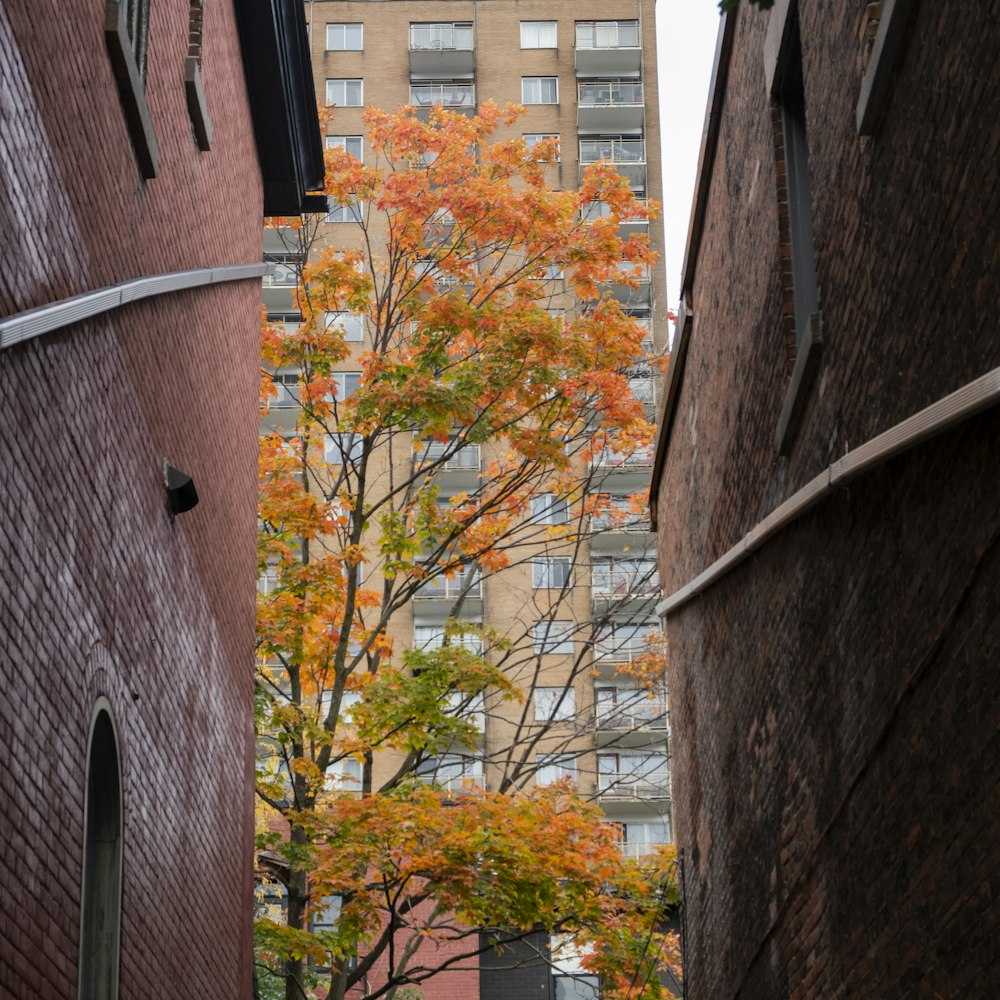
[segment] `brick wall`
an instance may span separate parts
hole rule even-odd
[[[1000,505],[994,472],[1000,460],[1000,418],[994,408],[901,456],[832,495],[670,619],[675,831],[687,857],[687,994],[692,1000],[742,998],[988,997],[1000,991],[996,881],[1000,872],[997,679]],[[864,6],[804,1],[800,3],[817,272],[825,344],[798,438],[788,458],[778,457],[773,439],[787,386],[774,151],[762,53],[769,16],[747,8],[740,12],[692,298],[694,327],[659,496],[661,575],[668,595],[719,557],[783,500],[846,452],[1000,363],[996,336],[999,102],[988,83],[995,71],[997,4],[917,4],[882,129],[874,138],[857,137],[853,118],[865,61],[858,33]]]
[[[0,995],[18,997],[76,996],[86,749],[91,714],[98,695],[110,700],[120,740],[124,810],[121,993],[122,997],[249,996],[250,986],[252,695],[258,285],[250,280],[146,300],[9,349],[0,356],[0,466],[4,471],[0,525],[0,669],[6,694],[0,706],[0,916]],[[203,74],[215,135],[212,152],[197,152],[182,90],[189,11],[157,3],[151,8],[147,98],[161,156],[159,177],[141,182],[102,39],[103,3],[67,8],[9,3],[0,13],[0,91],[5,108],[0,133],[0,222],[6,245],[0,276],[0,316],[145,274],[259,259],[261,192],[231,4],[205,7]],[[170,522],[163,489],[163,459],[193,475],[201,504]]]

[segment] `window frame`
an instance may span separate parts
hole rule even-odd
[[[532,692],[532,699],[535,723],[572,722],[576,716],[576,706],[575,689],[568,684],[561,686],[535,686]]]
[[[527,106],[559,106],[559,77],[552,75],[544,76],[521,76],[521,103]],[[554,84],[554,100],[544,100],[543,86],[548,80]],[[529,91],[533,84],[537,84],[539,100],[531,100]]]
[[[550,589],[563,590],[572,586],[572,559],[568,556],[541,556],[532,558],[532,589]]]
[[[344,328],[344,342],[349,343],[360,343],[364,341],[365,329],[364,315],[347,311],[327,311],[325,317],[325,324],[327,329],[334,323]],[[357,322],[357,331],[351,329],[355,324],[345,322],[337,317],[345,316],[356,318]]]
[[[558,49],[558,22],[554,20],[520,20],[520,46],[521,50],[542,49]],[[526,27],[533,28],[536,32],[538,44],[526,44],[525,31]],[[551,44],[542,42],[542,26],[551,27],[552,37]]]
[[[557,655],[574,654],[575,624],[572,620],[556,620],[547,618],[536,622],[532,628],[533,648],[536,655]]]
[[[326,78],[326,84],[325,93],[327,106],[334,106],[342,108],[364,107],[364,83],[363,78]],[[331,93],[332,85],[342,84],[344,88],[344,101],[342,102],[331,99]],[[358,90],[358,98],[357,103],[349,103],[348,86],[351,84],[357,84]]]
[[[569,779],[575,783],[577,779],[577,754],[543,754],[539,753],[536,757],[535,784],[542,787],[550,785],[560,780]]]
[[[363,51],[364,39],[364,22],[326,22],[325,52],[343,51]],[[345,44],[341,46],[331,46],[331,29],[343,29],[342,34]],[[348,29],[358,28],[358,45],[348,45]]]
[[[356,159],[360,162],[364,162],[364,135],[352,135],[329,134],[325,136],[325,149],[332,149],[339,148]],[[350,147],[355,144],[352,140],[356,140],[357,152],[355,153]]]
[[[569,500],[554,493],[543,493],[532,497],[530,501],[530,524],[556,525],[566,524],[570,522]]]

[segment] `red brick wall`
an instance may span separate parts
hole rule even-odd
[[[246,281],[153,298],[9,349],[0,354],[0,553],[0,669],[5,693],[0,709],[0,995],[31,998],[76,996],[87,731],[96,697],[109,698],[118,728],[123,775],[124,853],[121,989],[122,997],[249,996],[250,988],[252,693],[258,286]],[[148,273],[259,260],[261,192],[231,4],[206,5],[203,74],[215,135],[212,152],[197,152],[185,106],[182,74],[189,22],[186,5],[151,4],[147,97],[160,152],[159,177],[140,180],[102,38],[103,4],[91,0],[69,8],[43,2],[8,4],[0,14],[0,83],[5,103],[0,139],[0,229],[4,233],[0,316]],[[164,458],[194,476],[201,504],[170,522],[162,482]]]
[[[998,877],[1000,646],[1000,507],[995,470],[1000,466],[1000,415],[993,409],[853,482],[766,543],[759,552],[670,618],[674,805],[677,837],[686,854],[687,995],[691,998],[982,997],[1000,995]],[[741,9],[692,298],[694,326],[659,499],[661,577],[669,594],[712,563],[788,496],[849,450],[1000,363],[996,321],[1000,101],[995,88],[998,4],[917,4],[884,127],[875,138],[857,137],[853,118],[863,70],[857,33],[864,6],[801,0],[802,38],[818,282],[826,344],[798,439],[787,459],[777,456],[774,437],[787,384],[774,156],[762,53],[768,15]]]

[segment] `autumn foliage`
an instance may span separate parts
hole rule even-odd
[[[656,967],[669,958],[671,941],[660,933],[666,907],[677,900],[672,857],[665,849],[639,863],[621,857],[614,830],[568,781],[536,788],[538,752],[587,755],[581,726],[539,727],[528,710],[533,686],[545,683],[551,660],[537,629],[563,630],[568,647],[558,682],[568,691],[591,676],[593,643],[625,614],[619,607],[582,611],[568,583],[550,588],[545,601],[482,624],[481,599],[540,554],[578,561],[585,559],[589,520],[635,517],[645,503],[641,493],[613,505],[600,487],[602,455],[629,456],[649,446],[653,430],[629,390],[627,373],[646,352],[643,329],[608,288],[633,288],[653,260],[645,237],[622,235],[619,222],[650,213],[608,163],[589,167],[578,190],[556,191],[548,181],[559,151],[551,141],[527,149],[520,136],[509,137],[518,110],[486,105],[472,118],[436,111],[424,122],[411,109],[392,115],[370,110],[364,164],[341,149],[328,150],[327,195],[356,220],[338,246],[323,245],[316,224],[287,225],[280,231],[300,255],[297,329],[265,324],[262,336],[264,413],[277,392],[272,372],[297,372],[295,425],[261,440],[258,719],[261,870],[284,897],[284,912],[257,921],[258,953],[292,996],[391,995],[442,970],[433,943],[452,942],[445,964],[472,963],[490,937],[515,937],[537,928],[570,933],[586,948],[608,998],[660,996]],[[636,690],[657,692],[666,652],[655,644],[630,663]],[[440,626],[427,643],[412,642],[408,615],[427,594],[436,596]],[[436,778],[431,765],[442,758],[478,761],[476,774]],[[344,318],[361,316],[366,334],[359,350],[348,336]],[[336,920],[311,920],[331,900],[337,900]],[[608,212],[589,220],[584,207],[600,202]],[[474,452],[483,474],[463,475]],[[496,737],[483,742],[484,717]]]

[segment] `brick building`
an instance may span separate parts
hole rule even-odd
[[[257,373],[262,211],[298,213],[323,176],[301,7],[281,0],[235,4],[89,3],[68,8],[12,1],[0,4],[0,223],[5,243],[0,285],[0,463],[4,471],[0,523],[0,668],[5,690],[0,717],[0,994],[6,997],[243,996],[250,995],[251,840]],[[254,134],[271,136],[258,155]]]
[[[664,597],[658,608],[670,631],[675,835],[684,852],[686,995],[692,999],[990,997],[1000,994],[997,817],[1000,813],[1000,631],[1000,412],[1000,340],[997,336],[1000,108],[995,86],[1000,25],[998,4],[884,2],[880,5],[782,1],[768,14],[744,4],[722,24],[682,283],[682,308],[658,442],[653,498]]]

